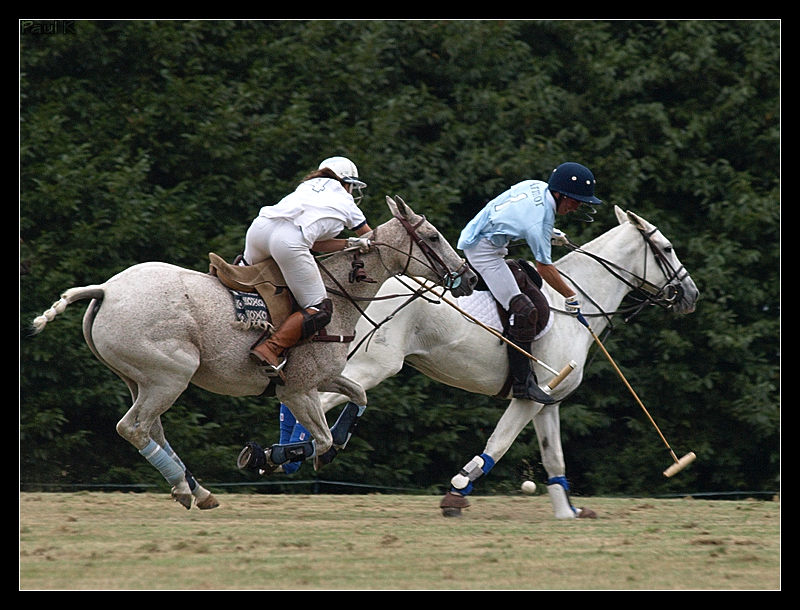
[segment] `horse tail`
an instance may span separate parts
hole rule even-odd
[[[101,300],[104,296],[104,290],[102,286],[98,285],[90,285],[92,286],[70,288],[62,294],[61,298],[41,315],[36,317],[32,323],[34,335],[43,331],[47,323],[51,321],[65,310],[67,306],[76,301],[88,299],[96,299]]]

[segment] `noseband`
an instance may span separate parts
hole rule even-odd
[[[688,275],[684,266],[674,269],[663,251],[650,239],[657,229],[655,228],[647,234],[640,229],[640,234],[648,246],[665,278],[664,283],[660,286],[592,253],[583,250],[578,246],[570,242],[568,246],[572,250],[586,255],[598,262],[611,274],[625,284],[631,288],[630,296],[641,301],[639,305],[634,308],[628,319],[632,318],[647,304],[657,305],[665,309],[671,309],[683,296],[683,289],[679,283]],[[647,276],[647,253],[645,250],[644,275]],[[608,317],[615,312],[599,314]],[[633,281],[625,278],[621,273],[627,274]],[[581,291],[584,295],[588,297],[585,292]]]

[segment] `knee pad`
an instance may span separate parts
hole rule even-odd
[[[510,338],[514,341],[529,343],[535,338],[538,318],[538,311],[532,301],[527,295],[520,293],[512,298],[509,304],[508,310],[509,316],[509,326],[508,333]]]
[[[325,327],[331,321],[333,307],[331,299],[326,298],[320,304],[301,310],[303,317],[301,329],[301,339],[305,339],[312,336]]]

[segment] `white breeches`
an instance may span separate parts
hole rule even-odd
[[[483,278],[491,292],[504,309],[508,310],[510,300],[515,296],[520,294],[520,290],[512,272],[505,261],[508,251],[506,247],[498,247],[485,239],[481,239],[475,244],[463,251],[470,264]]]
[[[244,256],[245,261],[249,264],[255,264],[270,257],[274,259],[280,268],[288,286],[301,308],[306,308],[318,305],[328,296],[314,257],[309,250],[312,246],[305,237],[301,229],[292,222],[287,220],[258,217],[252,223],[246,234]]]

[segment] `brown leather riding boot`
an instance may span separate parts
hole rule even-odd
[[[255,345],[250,352],[250,358],[259,364],[270,367],[284,380],[282,369],[286,361],[284,355],[287,350],[295,345],[301,338],[303,319],[303,313],[298,311],[291,314],[271,336]]]

